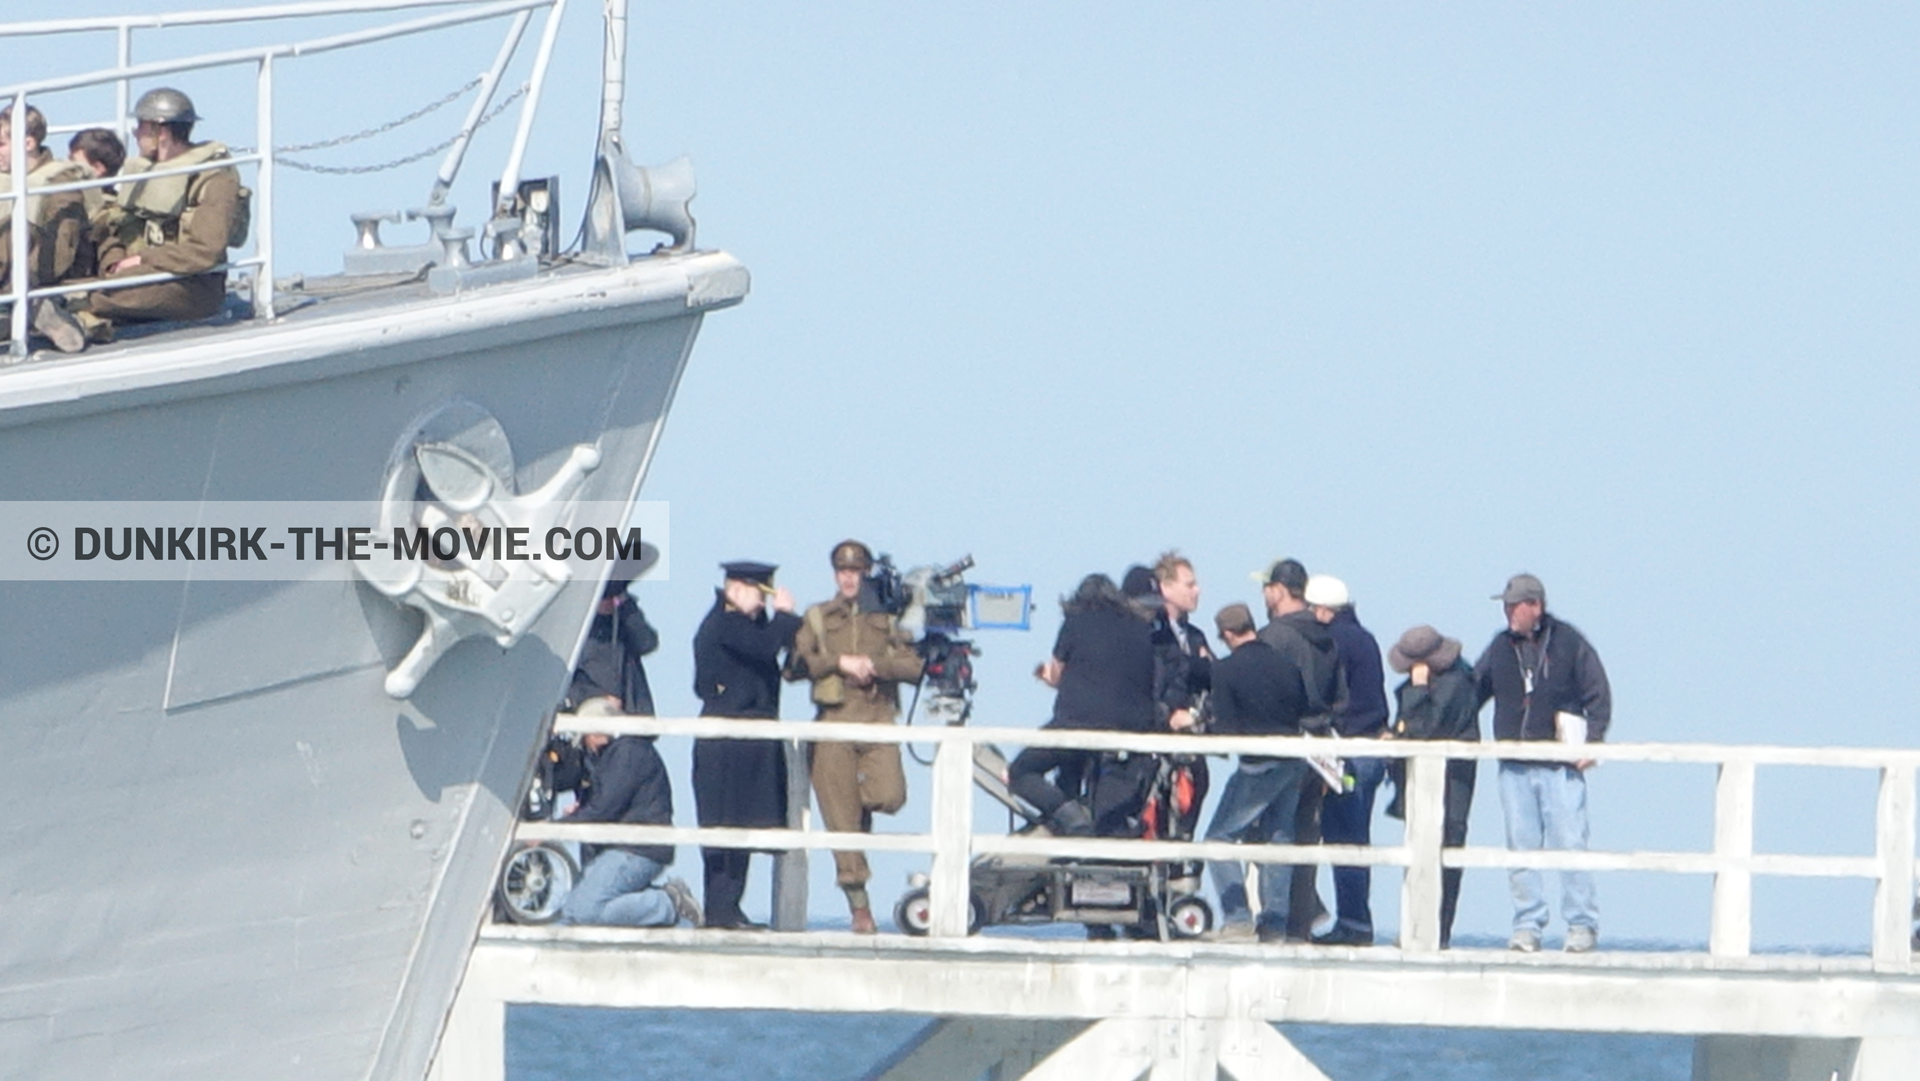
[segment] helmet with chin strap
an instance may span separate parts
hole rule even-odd
[[[201,119],[188,95],[176,89],[163,87],[147,91],[138,100],[134,109],[134,115],[137,120],[171,124],[193,124]]]

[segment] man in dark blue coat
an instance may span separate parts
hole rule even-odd
[[[1388,713],[1380,649],[1376,638],[1359,623],[1345,582],[1330,575],[1311,575],[1303,595],[1316,620],[1326,627],[1333,639],[1347,696],[1332,718],[1334,733],[1343,738],[1381,738],[1387,729]],[[1369,845],[1375,794],[1386,772],[1386,760],[1376,757],[1347,756],[1346,790],[1327,794],[1321,811],[1321,838],[1324,843]],[[1372,945],[1373,933],[1370,906],[1370,867],[1335,866],[1333,870],[1337,917],[1335,927],[1313,940],[1320,945]]]
[[[801,623],[788,590],[772,586],[774,565],[743,561],[723,564],[724,584],[694,638],[695,691],[702,701],[701,716],[778,719],[783,652],[790,650]],[[703,739],[694,744],[693,774],[698,820],[701,827],[784,828],[787,824],[786,762],[782,745],[774,740]],[[765,929],[749,920],[740,909],[751,853],[748,849],[703,848],[705,920],[709,928]]]

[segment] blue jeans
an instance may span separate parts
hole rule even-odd
[[[1589,847],[1585,776],[1568,764],[1500,761],[1499,783],[1508,847],[1513,850],[1585,850]],[[1510,871],[1510,887],[1515,909],[1514,929],[1540,932],[1546,928],[1550,916],[1539,871],[1521,868]],[[1563,915],[1569,926],[1583,926],[1598,932],[1598,912],[1592,873],[1585,871],[1565,871],[1561,873]]]
[[[563,924],[586,924],[637,927],[672,926],[679,921],[672,898],[653,884],[665,867],[651,858],[616,848],[607,848],[598,852],[588,864],[579,881],[564,901],[559,922]]]
[[[1353,791],[1327,795],[1322,808],[1322,841],[1331,844],[1370,845],[1375,794],[1385,776],[1386,760],[1377,758],[1353,758],[1347,760],[1348,771],[1355,781]],[[1371,934],[1373,929],[1370,908],[1371,867],[1335,866],[1332,872],[1335,890],[1338,925],[1352,931]]]
[[[1291,843],[1294,838],[1294,821],[1303,782],[1310,767],[1300,758],[1248,763],[1244,758],[1227,782],[1206,835],[1208,841],[1223,840],[1238,843]],[[1293,868],[1287,865],[1259,865],[1260,926],[1284,932],[1288,916]],[[1242,861],[1209,861],[1209,866],[1221,904],[1223,923],[1245,924],[1251,920]]]

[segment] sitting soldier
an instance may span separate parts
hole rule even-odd
[[[126,159],[125,147],[119,137],[109,129],[95,127],[77,132],[69,141],[69,158],[95,180],[117,177]],[[99,214],[113,194],[113,187],[87,188],[82,192],[89,220]]]
[[[219,312],[226,298],[226,249],[244,243],[249,223],[248,196],[233,165],[213,165],[229,158],[227,147],[217,142],[191,143],[192,126],[200,119],[190,99],[177,89],[159,88],[143,94],[134,107],[140,156],[124,163],[117,201],[107,204],[93,224],[99,247],[98,259],[107,280],[164,273],[182,276],[174,280],[96,291],[75,315],[91,341],[109,341],[116,322],[205,319]],[[148,178],[140,175],[205,163],[210,167],[198,172]]]
[[[87,174],[72,162],[57,159],[44,146],[48,123],[39,109],[29,106],[25,110],[24,143],[28,196],[28,286],[37,288],[92,273],[92,252],[82,194],[76,191],[34,196],[34,189],[86,179]],[[0,112],[0,290],[12,291],[12,200],[4,195],[12,191],[12,108]],[[32,326],[65,353],[84,348],[84,338],[57,303],[42,301],[34,303]]]

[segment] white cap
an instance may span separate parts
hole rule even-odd
[[[1330,575],[1318,574],[1309,577],[1303,593],[1303,599],[1310,606],[1338,609],[1347,607],[1352,603],[1348,588],[1343,581]]]

